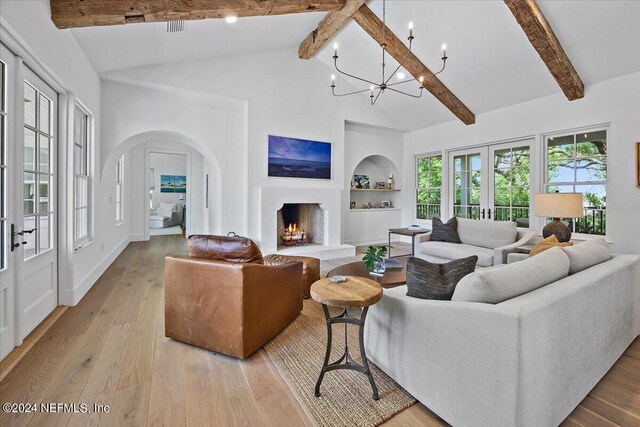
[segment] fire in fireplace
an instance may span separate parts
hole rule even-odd
[[[295,246],[304,243],[305,238],[305,234],[304,230],[299,229],[297,224],[294,223],[287,226],[282,236],[282,244],[285,246]]]
[[[323,244],[324,213],[318,204],[292,203],[286,203],[278,212],[278,230],[279,246],[303,246],[315,244]]]

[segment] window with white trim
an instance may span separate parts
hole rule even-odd
[[[430,220],[436,217],[441,218],[442,173],[442,155],[439,154],[435,155],[430,155],[420,156],[416,158],[416,218]]]
[[[573,232],[578,233],[601,235],[606,235],[606,200],[607,178],[607,129],[596,129],[592,130],[546,137],[545,146],[545,188],[547,192],[574,192],[583,194],[584,218],[566,218],[560,219],[569,225]]]
[[[77,104],[74,108],[73,152],[74,150],[74,242],[76,247],[86,243],[91,240],[90,229],[90,222],[91,218],[90,207],[90,190],[91,186],[90,177],[90,147],[89,140],[90,136],[89,127],[90,116]]]
[[[124,212],[123,193],[124,171],[124,155],[116,162],[116,180],[115,178],[116,186],[115,202],[116,208],[116,224],[121,224],[124,220]]]

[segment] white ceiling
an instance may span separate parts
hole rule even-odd
[[[440,79],[476,114],[527,101],[561,91],[503,1],[417,1],[389,0],[387,4],[387,24],[400,38],[408,36],[408,21],[414,21],[414,51],[431,70],[440,69],[441,43],[447,42],[448,64]],[[286,48],[297,49],[298,45],[323,17],[322,12],[281,16],[244,18],[231,25],[221,20],[189,21],[185,33],[168,34],[164,23],[134,24],[121,26],[74,29],[72,32],[98,72],[170,62]],[[582,79],[586,85],[640,70],[640,1],[557,1],[539,1],[540,6]],[[380,48],[357,24],[351,23],[334,38],[340,45],[339,66],[346,71],[374,79],[379,79]],[[413,99],[391,93],[383,94],[377,104],[410,130],[455,119],[450,112],[426,91],[421,99]],[[316,57],[329,67],[333,67],[331,41]],[[381,16],[381,1],[375,0],[368,5]],[[387,68],[394,69],[396,64],[389,60]],[[407,83],[407,88],[416,90],[418,86]]]

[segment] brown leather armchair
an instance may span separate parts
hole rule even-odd
[[[309,257],[285,255],[271,254],[264,257],[264,265],[280,265],[288,262],[295,261],[302,262],[303,266],[302,285],[302,293],[304,298],[310,298],[310,287],[315,281],[320,280],[320,259]]]
[[[189,256],[169,256],[165,258],[164,286],[165,290],[165,336],[216,352],[244,359],[264,345],[295,319],[302,309],[302,263],[297,261],[269,264],[265,263],[257,246],[249,239],[235,237],[229,238],[218,236],[191,236],[189,240]]]

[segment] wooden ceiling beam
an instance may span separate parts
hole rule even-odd
[[[301,43],[298,50],[299,59],[309,59],[316,55],[319,50],[325,45],[327,41],[331,38],[348,23],[352,16],[367,0],[347,0],[346,4],[341,10],[328,13],[318,25],[316,29],[311,32]]]
[[[366,5],[362,5],[357,12],[353,14],[353,18],[374,40],[380,44],[386,44],[386,50],[398,63],[402,63],[403,68],[408,72],[418,81],[420,77],[424,77],[423,87],[444,105],[457,117],[465,124],[470,125],[475,123],[475,116],[421,61],[393,32],[386,28],[385,33],[386,37],[383,39],[383,23]]]
[[[573,65],[561,45],[550,25],[539,8],[535,0],[504,0],[531,43],[568,99],[572,101],[584,97],[584,85]]]
[[[113,25],[142,22],[161,22],[177,20],[194,20],[222,18],[229,16],[241,17],[275,15],[311,12],[327,12],[338,11],[344,7],[348,0],[187,0],[50,0],[52,20],[59,29],[68,28]]]

